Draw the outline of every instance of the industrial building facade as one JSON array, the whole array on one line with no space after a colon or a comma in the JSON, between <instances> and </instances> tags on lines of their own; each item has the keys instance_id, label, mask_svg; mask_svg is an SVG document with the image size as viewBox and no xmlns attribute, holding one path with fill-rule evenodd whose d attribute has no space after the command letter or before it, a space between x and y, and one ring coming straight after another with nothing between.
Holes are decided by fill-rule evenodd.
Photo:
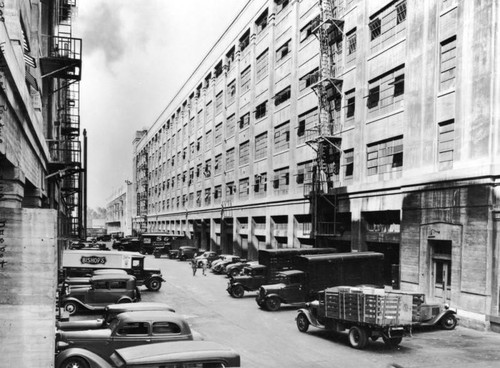
<instances>
[{"instance_id":1,"label":"industrial building facade","mask_svg":"<svg viewBox=\"0 0 500 368\"><path fill-rule=\"evenodd\" d=\"M497 183L500 172L500 134L498 54L500 13L495 1L435 0L430 2L369 0L250 0L149 130L139 132L134 140L135 232L158 231L184 233L198 240L199 247L256 259L258 249L268 248L334 246L340 251L378 251L385 254L385 283L405 290L425 292L429 300L449 303L458 308L462 325L496 330L499 322L499 193Z\"/></svg>"},{"instance_id":2,"label":"industrial building facade","mask_svg":"<svg viewBox=\"0 0 500 368\"><path fill-rule=\"evenodd\" d=\"M0 339L2 343L2 359L10 366L32 366L49 367L54 365L55 340L54 335L57 312L57 293L59 257L65 245L82 234L82 171L79 110L79 85L81 74L81 40L72 37L72 23L75 14L76 0L13 0L0 2L0 296Z\"/></svg>"}]
</instances>

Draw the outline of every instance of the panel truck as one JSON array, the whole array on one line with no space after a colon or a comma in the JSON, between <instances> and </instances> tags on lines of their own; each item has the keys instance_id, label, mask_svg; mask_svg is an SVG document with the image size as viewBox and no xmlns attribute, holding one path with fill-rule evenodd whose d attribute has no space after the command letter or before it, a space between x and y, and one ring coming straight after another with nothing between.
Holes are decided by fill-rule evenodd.
<instances>
[{"instance_id":1,"label":"panel truck","mask_svg":"<svg viewBox=\"0 0 500 368\"><path fill-rule=\"evenodd\" d=\"M96 269L115 269L124 270L129 274L135 276L139 285L145 285L150 291L158 291L164 281L160 269L144 269L144 262L145 256L135 252L117 251L65 250L63 253L63 260L62 264L65 277L90 277Z\"/></svg>"},{"instance_id":2,"label":"panel truck","mask_svg":"<svg viewBox=\"0 0 500 368\"><path fill-rule=\"evenodd\" d=\"M278 282L277 276L280 271L295 268L296 256L310 254L327 254L336 253L336 248L288 248L286 249L271 249L259 250L258 255L258 264L244 267L242 271L242 275L232 277L229 282L227 288L228 293L235 298L240 298L244 296L245 291L254 291L258 290L260 286L273 283Z\"/></svg>"},{"instance_id":3,"label":"panel truck","mask_svg":"<svg viewBox=\"0 0 500 368\"><path fill-rule=\"evenodd\" d=\"M273 311L279 310L281 304L303 304L317 298L317 292L330 287L342 285L353 286L363 284L374 284L379 285L383 284L383 254L374 252L352 252L342 253L307 255L299 255L295 261L295 269L277 272L278 283L260 286L256 301L261 308Z\"/></svg>"},{"instance_id":4,"label":"panel truck","mask_svg":"<svg viewBox=\"0 0 500 368\"><path fill-rule=\"evenodd\" d=\"M403 336L411 334L412 327L417 325L419 309L423 299L418 295L405 294L379 288L367 287L352 287L340 286L326 289L318 293L318 300L308 303L306 307L298 310L296 318L296 323L300 332L307 332L310 325L338 332L348 330L348 337L349 343L353 348L362 349L366 346L369 339L375 341L381 337L388 346L396 346L401 343Z\"/></svg>"}]
</instances>

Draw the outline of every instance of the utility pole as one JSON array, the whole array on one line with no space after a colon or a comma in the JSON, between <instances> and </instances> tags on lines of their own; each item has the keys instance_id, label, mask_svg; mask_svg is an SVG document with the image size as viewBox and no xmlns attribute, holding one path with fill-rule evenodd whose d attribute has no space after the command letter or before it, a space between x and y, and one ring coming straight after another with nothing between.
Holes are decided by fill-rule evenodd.
<instances>
[{"instance_id":1,"label":"utility pole","mask_svg":"<svg viewBox=\"0 0 500 368\"><path fill-rule=\"evenodd\" d=\"M87 175L88 171L87 150L87 134L86 129L83 130L84 156L84 169L82 173L83 177L83 186L82 190L83 198L83 210L82 208L83 216L83 225L84 223L83 231L84 239L86 239L87 235Z\"/></svg>"}]
</instances>

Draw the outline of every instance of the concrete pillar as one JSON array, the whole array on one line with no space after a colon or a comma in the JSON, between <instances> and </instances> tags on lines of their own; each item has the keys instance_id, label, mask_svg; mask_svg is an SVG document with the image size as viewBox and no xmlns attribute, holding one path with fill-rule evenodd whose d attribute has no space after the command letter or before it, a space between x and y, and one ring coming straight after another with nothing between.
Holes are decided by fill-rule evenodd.
<instances>
[{"instance_id":1,"label":"concrete pillar","mask_svg":"<svg viewBox=\"0 0 500 368\"><path fill-rule=\"evenodd\" d=\"M21 208L23 200L24 194L24 190L25 178L23 172L19 168L11 167L0 167L0 199L1 207L10 208Z\"/></svg>"}]
</instances>

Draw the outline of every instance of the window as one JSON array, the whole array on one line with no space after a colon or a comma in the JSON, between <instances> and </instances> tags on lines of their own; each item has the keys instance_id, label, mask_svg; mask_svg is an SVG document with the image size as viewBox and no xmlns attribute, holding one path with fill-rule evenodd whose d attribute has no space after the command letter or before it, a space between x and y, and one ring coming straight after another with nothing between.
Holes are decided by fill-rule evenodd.
<instances>
[{"instance_id":1,"label":"window","mask_svg":"<svg viewBox=\"0 0 500 368\"><path fill-rule=\"evenodd\" d=\"M300 32L300 42L302 42L309 38L313 33L315 29L319 26L320 22L320 18L321 17L317 16L314 18L303 27Z\"/></svg>"},{"instance_id":2,"label":"window","mask_svg":"<svg viewBox=\"0 0 500 368\"><path fill-rule=\"evenodd\" d=\"M202 137L200 137L197 139L196 146L196 150L199 151L201 150Z\"/></svg>"},{"instance_id":3,"label":"window","mask_svg":"<svg viewBox=\"0 0 500 368\"><path fill-rule=\"evenodd\" d=\"M275 95L275 106L277 106L285 102L290 99L291 95L291 90L289 85L288 87L287 87Z\"/></svg>"},{"instance_id":4,"label":"window","mask_svg":"<svg viewBox=\"0 0 500 368\"><path fill-rule=\"evenodd\" d=\"M273 185L274 193L277 194L286 194L288 193L289 181L289 169L290 168L287 167L280 169L274 171Z\"/></svg>"},{"instance_id":5,"label":"window","mask_svg":"<svg viewBox=\"0 0 500 368\"><path fill-rule=\"evenodd\" d=\"M239 181L238 191L238 195L239 199L247 199L249 195L249 178L244 178Z\"/></svg>"},{"instance_id":6,"label":"window","mask_svg":"<svg viewBox=\"0 0 500 368\"><path fill-rule=\"evenodd\" d=\"M240 167L242 165L248 164L250 155L250 146L249 141L240 144L239 151L239 163Z\"/></svg>"},{"instance_id":7,"label":"window","mask_svg":"<svg viewBox=\"0 0 500 368\"><path fill-rule=\"evenodd\" d=\"M297 136L298 138L297 143L300 144L306 142L307 132L310 131L314 131L317 125L318 121L318 112L317 108L309 111L300 115L299 114L298 123Z\"/></svg>"},{"instance_id":8,"label":"window","mask_svg":"<svg viewBox=\"0 0 500 368\"><path fill-rule=\"evenodd\" d=\"M290 51L290 48L291 40L289 40L276 50L276 62L278 62L288 55Z\"/></svg>"},{"instance_id":9,"label":"window","mask_svg":"<svg viewBox=\"0 0 500 368\"><path fill-rule=\"evenodd\" d=\"M346 48L347 50L345 62L346 64L351 62L355 60L357 47L356 28L354 28L354 29L347 33L346 36Z\"/></svg>"},{"instance_id":10,"label":"window","mask_svg":"<svg viewBox=\"0 0 500 368\"><path fill-rule=\"evenodd\" d=\"M313 169L313 161L306 161L308 162L299 163L297 168L297 172L296 183L300 185L304 184L305 183L312 183Z\"/></svg>"},{"instance_id":11,"label":"window","mask_svg":"<svg viewBox=\"0 0 500 368\"><path fill-rule=\"evenodd\" d=\"M213 108L212 101L209 101L206 105L206 122L210 121L213 117Z\"/></svg>"},{"instance_id":12,"label":"window","mask_svg":"<svg viewBox=\"0 0 500 368\"><path fill-rule=\"evenodd\" d=\"M118 335L148 335L149 333L149 324L146 322L131 322L129 323L124 323L124 324L117 332Z\"/></svg>"},{"instance_id":13,"label":"window","mask_svg":"<svg viewBox=\"0 0 500 368\"><path fill-rule=\"evenodd\" d=\"M274 129L274 148L275 152L278 152L289 148L290 133L289 131L290 127L290 123L289 122L285 122L285 123L278 126Z\"/></svg>"},{"instance_id":14,"label":"window","mask_svg":"<svg viewBox=\"0 0 500 368\"><path fill-rule=\"evenodd\" d=\"M236 149L232 148L226 151L226 170L229 170L234 168L235 160L235 150Z\"/></svg>"},{"instance_id":15,"label":"window","mask_svg":"<svg viewBox=\"0 0 500 368\"><path fill-rule=\"evenodd\" d=\"M234 102L236 94L236 80L233 80L232 82L228 84L227 89L227 104L228 106L232 104Z\"/></svg>"},{"instance_id":16,"label":"window","mask_svg":"<svg viewBox=\"0 0 500 368\"><path fill-rule=\"evenodd\" d=\"M386 113L402 106L402 102L404 98L404 64L394 69L387 72L375 78L369 82L369 92L367 102L367 106L369 110L369 117L379 113Z\"/></svg>"},{"instance_id":17,"label":"window","mask_svg":"<svg viewBox=\"0 0 500 368\"><path fill-rule=\"evenodd\" d=\"M265 132L261 134L255 137L255 160L258 160L263 158L267 156L267 132Z\"/></svg>"},{"instance_id":18,"label":"window","mask_svg":"<svg viewBox=\"0 0 500 368\"><path fill-rule=\"evenodd\" d=\"M205 144L206 150L210 150L212 147L212 131L209 131L205 133Z\"/></svg>"},{"instance_id":19,"label":"window","mask_svg":"<svg viewBox=\"0 0 500 368\"><path fill-rule=\"evenodd\" d=\"M202 169L202 165L201 163L197 165L196 170L196 177L199 178L201 174Z\"/></svg>"},{"instance_id":20,"label":"window","mask_svg":"<svg viewBox=\"0 0 500 368\"><path fill-rule=\"evenodd\" d=\"M206 178L209 178L211 175L211 169L212 171L211 164L211 159L207 159L204 166L204 170L203 173Z\"/></svg>"},{"instance_id":21,"label":"window","mask_svg":"<svg viewBox=\"0 0 500 368\"><path fill-rule=\"evenodd\" d=\"M354 149L344 150L343 162L344 170L344 177L347 178L352 178L353 174L354 162Z\"/></svg>"},{"instance_id":22,"label":"window","mask_svg":"<svg viewBox=\"0 0 500 368\"><path fill-rule=\"evenodd\" d=\"M265 117L267 113L267 101L264 101L264 102L260 104L256 107L255 118L258 119Z\"/></svg>"},{"instance_id":23,"label":"window","mask_svg":"<svg viewBox=\"0 0 500 368\"><path fill-rule=\"evenodd\" d=\"M369 23L370 33L371 38L369 39L372 41L381 35L381 22L379 18L375 18Z\"/></svg>"},{"instance_id":24,"label":"window","mask_svg":"<svg viewBox=\"0 0 500 368\"><path fill-rule=\"evenodd\" d=\"M399 24L405 21L406 19L406 0L405 0L397 5L396 6L397 20L397 24Z\"/></svg>"},{"instance_id":25,"label":"window","mask_svg":"<svg viewBox=\"0 0 500 368\"><path fill-rule=\"evenodd\" d=\"M299 90L302 91L307 88L315 84L319 81L319 70L320 69L316 68L315 69L303 76L299 81Z\"/></svg>"},{"instance_id":26,"label":"window","mask_svg":"<svg viewBox=\"0 0 500 368\"><path fill-rule=\"evenodd\" d=\"M367 146L367 163L368 175L380 174L388 172L401 171L403 164L403 136L392 138L387 140L371 144Z\"/></svg>"},{"instance_id":27,"label":"window","mask_svg":"<svg viewBox=\"0 0 500 368\"><path fill-rule=\"evenodd\" d=\"M267 173L264 172L255 176L254 181L254 188L255 196L263 196L266 194L267 190Z\"/></svg>"},{"instance_id":28,"label":"window","mask_svg":"<svg viewBox=\"0 0 500 368\"><path fill-rule=\"evenodd\" d=\"M217 78L222 74L223 70L223 68L222 61L220 61L216 66L214 72L214 77Z\"/></svg>"},{"instance_id":29,"label":"window","mask_svg":"<svg viewBox=\"0 0 500 368\"><path fill-rule=\"evenodd\" d=\"M258 34L262 32L267 26L268 22L268 10L266 9L259 17L256 21L256 33Z\"/></svg>"},{"instance_id":30,"label":"window","mask_svg":"<svg viewBox=\"0 0 500 368\"><path fill-rule=\"evenodd\" d=\"M355 110L355 89L353 89L345 93L345 103L346 113L345 117L346 119L350 119L354 118Z\"/></svg>"},{"instance_id":31,"label":"window","mask_svg":"<svg viewBox=\"0 0 500 368\"><path fill-rule=\"evenodd\" d=\"M179 334L181 331L181 329L177 324L169 322L153 322L153 326L152 329L153 335L160 334Z\"/></svg>"},{"instance_id":32,"label":"window","mask_svg":"<svg viewBox=\"0 0 500 368\"><path fill-rule=\"evenodd\" d=\"M236 123L236 118L235 114L234 114L227 118L226 127L226 137L230 137L234 135L235 131Z\"/></svg>"},{"instance_id":33,"label":"window","mask_svg":"<svg viewBox=\"0 0 500 368\"><path fill-rule=\"evenodd\" d=\"M276 13L278 13L280 12L289 5L290 0L275 0L276 6Z\"/></svg>"},{"instance_id":34,"label":"window","mask_svg":"<svg viewBox=\"0 0 500 368\"><path fill-rule=\"evenodd\" d=\"M214 174L217 175L221 173L222 173L222 154L218 154L220 155L215 156L214 169Z\"/></svg>"},{"instance_id":35,"label":"window","mask_svg":"<svg viewBox=\"0 0 500 368\"><path fill-rule=\"evenodd\" d=\"M240 117L239 124L239 128L240 130L245 128L249 126L250 120L250 113L247 113Z\"/></svg>"},{"instance_id":36,"label":"window","mask_svg":"<svg viewBox=\"0 0 500 368\"><path fill-rule=\"evenodd\" d=\"M268 73L268 69L269 59L268 55L269 53L267 48L262 54L257 57L256 64L256 80L257 82L261 80L265 77L266 77Z\"/></svg>"},{"instance_id":37,"label":"window","mask_svg":"<svg viewBox=\"0 0 500 368\"><path fill-rule=\"evenodd\" d=\"M239 40L239 47L241 52L242 52L248 47L250 40L250 30L247 30L244 34Z\"/></svg>"},{"instance_id":38,"label":"window","mask_svg":"<svg viewBox=\"0 0 500 368\"><path fill-rule=\"evenodd\" d=\"M196 192L196 205L197 207L201 207L202 200L201 195L202 197L202 191L200 190Z\"/></svg>"},{"instance_id":39,"label":"window","mask_svg":"<svg viewBox=\"0 0 500 368\"><path fill-rule=\"evenodd\" d=\"M235 190L236 189L235 186L234 182L230 182L226 184L226 199L230 200L230 199L234 198Z\"/></svg>"},{"instance_id":40,"label":"window","mask_svg":"<svg viewBox=\"0 0 500 368\"><path fill-rule=\"evenodd\" d=\"M456 36L454 36L449 39L441 43L440 48L440 69L439 90L442 91L451 88L455 86L456 57Z\"/></svg>"},{"instance_id":41,"label":"window","mask_svg":"<svg viewBox=\"0 0 500 368\"><path fill-rule=\"evenodd\" d=\"M249 66L248 68L244 70L241 74L240 85L241 91L240 93L242 94L249 90L250 89L251 75L250 71L251 69Z\"/></svg>"},{"instance_id":42,"label":"window","mask_svg":"<svg viewBox=\"0 0 500 368\"><path fill-rule=\"evenodd\" d=\"M222 141L223 130L223 126L222 122L215 127L215 131L214 135L215 145L220 144Z\"/></svg>"},{"instance_id":43,"label":"window","mask_svg":"<svg viewBox=\"0 0 500 368\"><path fill-rule=\"evenodd\" d=\"M234 60L235 56L235 47L232 47L228 53L226 55L226 61L227 69L230 70L233 65Z\"/></svg>"},{"instance_id":44,"label":"window","mask_svg":"<svg viewBox=\"0 0 500 368\"><path fill-rule=\"evenodd\" d=\"M211 203L211 188L206 188L205 191L204 201L205 205L210 205Z\"/></svg>"},{"instance_id":45,"label":"window","mask_svg":"<svg viewBox=\"0 0 500 368\"><path fill-rule=\"evenodd\" d=\"M223 102L223 93L221 90L221 92L217 94L215 102L215 113L216 115L222 112Z\"/></svg>"},{"instance_id":46,"label":"window","mask_svg":"<svg viewBox=\"0 0 500 368\"><path fill-rule=\"evenodd\" d=\"M223 186L219 185L214 188L214 204L219 204L221 202L222 196L222 187Z\"/></svg>"},{"instance_id":47,"label":"window","mask_svg":"<svg viewBox=\"0 0 500 368\"><path fill-rule=\"evenodd\" d=\"M451 169L453 165L454 145L454 120L449 120L439 124L438 152L438 161L439 169L442 170Z\"/></svg>"}]
</instances>

